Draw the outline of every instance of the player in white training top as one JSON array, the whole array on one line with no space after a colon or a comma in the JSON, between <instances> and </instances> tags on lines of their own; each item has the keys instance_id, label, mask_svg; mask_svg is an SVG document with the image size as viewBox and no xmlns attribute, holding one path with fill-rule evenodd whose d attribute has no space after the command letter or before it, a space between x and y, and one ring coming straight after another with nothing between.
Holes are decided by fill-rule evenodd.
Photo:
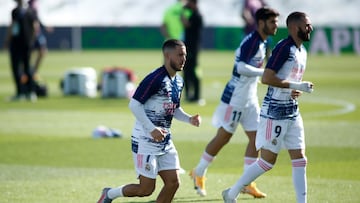
<instances>
[{"instance_id":1,"label":"player in white training top","mask_svg":"<svg viewBox=\"0 0 360 203\"><path fill-rule=\"evenodd\" d=\"M246 169L238 181L230 188L223 191L223 196L224 202L235 202L241 190L261 175L273 168L279 152L283 146L287 149L291 159L292 165L292 175L297 201L299 203L305 203L307 200L307 189L306 170L307 160L305 154L305 143L304 128L302 118L299 112L297 97L292 96L292 90L296 90L311 93L314 85L310 82L303 82L302 80L306 65L307 53L302 42L310 40L310 34L313 29L309 18L304 12L293 12L287 18L286 22L288 29L289 37L279 42L274 49L265 69L262 79L263 83L269 85L268 90L262 104L260 116L260 122L256 137L256 146L260 151L261 156L259 160L254 163Z\"/></svg>"},{"instance_id":2,"label":"player in white training top","mask_svg":"<svg viewBox=\"0 0 360 203\"><path fill-rule=\"evenodd\" d=\"M172 135L170 129L173 118L190 124L196 126L200 125L201 119L199 115L191 116L183 111L180 105L180 99L183 86L183 79L176 73L183 70L186 58L186 48L183 42L179 40L170 39L165 41L162 48L165 62L165 64L155 70L144 78L139 85L134 95L130 101L129 106L136 118L135 126L133 131L132 144L133 155L136 155L136 162L135 166L137 174L139 174L139 184L129 184L114 188L104 188L98 203L111 203L114 198L121 197L142 197L151 195L155 189L156 178L158 174L163 181L164 185L157 198L156 202L166 203L171 202L179 186L179 178L178 171L180 167L178 155L177 151L171 139Z\"/></svg>"},{"instance_id":3,"label":"player in white training top","mask_svg":"<svg viewBox=\"0 0 360 203\"><path fill-rule=\"evenodd\" d=\"M218 129L216 135L208 144L196 168L190 174L193 179L197 193L202 196L206 196L205 181L205 175L208 167L212 161L224 145L228 143L240 122L249 140L245 153L244 162L244 168L257 160L258 156L258 152L255 147L255 139L259 118L260 109L258 101L257 91L258 79L264 73L262 68L266 54L266 39L276 33L279 13L273 9L267 8L261 8L256 12L256 16L258 28L244 38L235 53L235 60L231 78L226 85L223 92L220 103L213 116L213 124ZM254 182L243 191L253 196L259 198L265 197L266 194L257 189Z\"/></svg>"}]
</instances>

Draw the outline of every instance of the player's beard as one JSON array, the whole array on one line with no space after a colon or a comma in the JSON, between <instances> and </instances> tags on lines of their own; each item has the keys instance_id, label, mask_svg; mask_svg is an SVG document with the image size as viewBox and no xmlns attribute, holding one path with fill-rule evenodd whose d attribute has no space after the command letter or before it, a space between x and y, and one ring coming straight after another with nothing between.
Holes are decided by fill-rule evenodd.
<instances>
[{"instance_id":1,"label":"player's beard","mask_svg":"<svg viewBox=\"0 0 360 203\"><path fill-rule=\"evenodd\" d=\"M270 26L267 26L266 22L265 25L263 29L263 33L269 36L274 36L276 34L277 30L277 28L276 28L272 30L268 27Z\"/></svg>"},{"instance_id":2,"label":"player's beard","mask_svg":"<svg viewBox=\"0 0 360 203\"><path fill-rule=\"evenodd\" d=\"M182 71L183 67L183 65L178 65L174 62L171 60L170 61L170 67L175 71Z\"/></svg>"},{"instance_id":3,"label":"player's beard","mask_svg":"<svg viewBox=\"0 0 360 203\"><path fill-rule=\"evenodd\" d=\"M310 41L310 34L308 32L304 31L299 27L299 29L297 33L297 36L303 41Z\"/></svg>"}]
</instances>

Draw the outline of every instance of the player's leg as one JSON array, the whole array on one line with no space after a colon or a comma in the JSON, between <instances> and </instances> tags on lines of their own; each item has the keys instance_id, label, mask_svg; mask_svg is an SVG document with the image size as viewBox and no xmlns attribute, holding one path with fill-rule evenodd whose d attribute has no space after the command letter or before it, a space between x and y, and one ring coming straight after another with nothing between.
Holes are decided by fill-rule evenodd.
<instances>
[{"instance_id":1,"label":"player's leg","mask_svg":"<svg viewBox=\"0 0 360 203\"><path fill-rule=\"evenodd\" d=\"M165 154L163 155L158 156L158 173L163 181L164 184L157 198L157 203L163 203L172 202L172 200L180 184L180 180L178 171L180 168L180 163L179 159L178 154L175 148L173 148Z\"/></svg>"},{"instance_id":2,"label":"player's leg","mask_svg":"<svg viewBox=\"0 0 360 203\"><path fill-rule=\"evenodd\" d=\"M247 148L246 146L245 153L245 159L244 164L246 165L250 165L256 161L258 157L259 153L255 146L256 135L256 131L245 131L246 136L247 134L248 141ZM246 169L246 166L245 167Z\"/></svg>"},{"instance_id":3,"label":"player's leg","mask_svg":"<svg viewBox=\"0 0 360 203\"><path fill-rule=\"evenodd\" d=\"M248 168L254 163L258 160L258 150L256 150L255 143L256 135L256 131L247 131L245 132L247 136L249 141L246 148L245 152L244 163L244 172ZM258 189L258 188L255 182L252 182L244 188L243 189L241 192L244 193L251 195L255 198L264 198L267 196L266 193L265 193Z\"/></svg>"},{"instance_id":4,"label":"player's leg","mask_svg":"<svg viewBox=\"0 0 360 203\"><path fill-rule=\"evenodd\" d=\"M275 162L271 163L267 160L276 160L277 156L277 154L269 150L265 149L261 149L261 158L258 160L253 164L246 169L242 175L232 187L225 191L224 190L223 197L224 199L231 200L235 201L242 190L250 184L257 178L266 172L272 169Z\"/></svg>"},{"instance_id":5,"label":"player's leg","mask_svg":"<svg viewBox=\"0 0 360 203\"><path fill-rule=\"evenodd\" d=\"M223 127L220 127L217 131L216 135L212 139L207 145L203 154L200 160L200 161L195 169L195 172L197 176L202 176L206 175L206 172L208 167L215 158L218 153L230 140L232 136L232 133L227 132Z\"/></svg>"},{"instance_id":6,"label":"player's leg","mask_svg":"<svg viewBox=\"0 0 360 203\"><path fill-rule=\"evenodd\" d=\"M275 163L279 152L281 148L282 139L286 129L283 131L277 131L277 126L284 126L286 125L278 121L264 118L260 118L260 122L257 130L256 139L256 149L260 149L261 158L251 165L244 171L242 175L238 180L226 193L226 198L235 201L241 191L259 176L272 169Z\"/></svg>"},{"instance_id":7,"label":"player's leg","mask_svg":"<svg viewBox=\"0 0 360 203\"><path fill-rule=\"evenodd\" d=\"M244 169L245 169L250 165L255 162L258 158L259 152L256 148L255 144L256 138L256 134L259 123L259 119L260 109L257 99L256 101L252 102L252 105L250 105L242 111L242 116L241 114L240 122L243 128L248 139L248 143L245 152L244 165Z\"/></svg>"},{"instance_id":8,"label":"player's leg","mask_svg":"<svg viewBox=\"0 0 360 203\"><path fill-rule=\"evenodd\" d=\"M298 202L306 202L307 196L307 180L306 173L307 159L304 153L304 150L289 150L290 158L291 156L292 168L292 177L296 195L297 201Z\"/></svg>"},{"instance_id":9,"label":"player's leg","mask_svg":"<svg viewBox=\"0 0 360 203\"><path fill-rule=\"evenodd\" d=\"M194 180L195 188L200 196L206 196L205 183L206 178L205 177L208 166L212 163L218 153L230 140L238 125L239 124L237 120L233 120L233 116L231 115L237 114L238 111L231 106L224 103L221 103L217 108L214 114L213 118L213 122L214 126L218 128L217 132L214 138L209 142L204 151L197 166L190 173L191 178Z\"/></svg>"},{"instance_id":10,"label":"player's leg","mask_svg":"<svg viewBox=\"0 0 360 203\"><path fill-rule=\"evenodd\" d=\"M233 134L227 131L222 127L220 127L217 131L216 135L215 136L208 144L206 147L205 152L212 157L215 157L220 151L230 140Z\"/></svg>"},{"instance_id":11,"label":"player's leg","mask_svg":"<svg viewBox=\"0 0 360 203\"><path fill-rule=\"evenodd\" d=\"M239 124L237 120L234 121L232 115L237 114L238 111L230 105L224 103L220 103L215 112L212 119L213 125L218 128L216 135L212 139L207 145L203 154L195 170L197 176L204 176L209 165L214 159L219 152L230 140L238 125Z\"/></svg>"},{"instance_id":12,"label":"player's leg","mask_svg":"<svg viewBox=\"0 0 360 203\"><path fill-rule=\"evenodd\" d=\"M137 174L139 174L139 184L128 184L113 188L104 188L100 197L97 203L111 203L113 199L120 197L132 197L137 196L142 197L151 195L155 189L155 186L158 167L157 164L156 156L140 154L133 153L133 156L136 155L136 162L135 166Z\"/></svg>"},{"instance_id":13,"label":"player's leg","mask_svg":"<svg viewBox=\"0 0 360 203\"><path fill-rule=\"evenodd\" d=\"M260 110L259 105L257 100L252 103L252 104L242 111L242 116L241 114L240 122L245 130L245 133L248 139L248 143L246 149L245 148L244 165L244 171L251 165L258 160L259 152L256 148L255 144L256 136L256 132L259 122L259 116ZM252 182L241 191L250 195L251 195L256 198L262 198L266 197L266 194L260 191L257 187L255 182Z\"/></svg>"},{"instance_id":14,"label":"player's leg","mask_svg":"<svg viewBox=\"0 0 360 203\"><path fill-rule=\"evenodd\" d=\"M124 197L133 197L135 196L142 197L151 195L155 189L155 187L156 179L150 178L140 175L139 178L139 184L129 184L122 187L122 192Z\"/></svg>"},{"instance_id":15,"label":"player's leg","mask_svg":"<svg viewBox=\"0 0 360 203\"><path fill-rule=\"evenodd\" d=\"M147 178L147 177L140 175L139 178L139 184L128 184L113 188L104 188L101 196L99 200L98 199L98 203L110 203L115 199L119 197L136 197L134 196L142 197L151 195L155 189L155 185L156 179Z\"/></svg>"},{"instance_id":16,"label":"player's leg","mask_svg":"<svg viewBox=\"0 0 360 203\"><path fill-rule=\"evenodd\" d=\"M216 156L220 151L230 140L233 134L228 132L222 127L220 127L217 131L216 135L212 139L207 145L203 154L200 160L200 161L195 169L195 172L197 176L205 176L208 167L215 158Z\"/></svg>"},{"instance_id":17,"label":"player's leg","mask_svg":"<svg viewBox=\"0 0 360 203\"><path fill-rule=\"evenodd\" d=\"M226 131L224 128L220 127L217 132L216 136L209 142L198 164L195 169L190 172L190 175L194 181L195 189L196 189L198 194L202 196L206 195L205 183L206 179L206 175L207 169L212 162L215 158L219 151L228 143L232 136L232 134Z\"/></svg>"},{"instance_id":18,"label":"player's leg","mask_svg":"<svg viewBox=\"0 0 360 203\"><path fill-rule=\"evenodd\" d=\"M157 198L156 202L159 203L165 203L172 202L174 196L180 184L180 180L178 175L177 170L163 170L165 171L160 171L159 174L162 179L164 184Z\"/></svg>"},{"instance_id":19,"label":"player's leg","mask_svg":"<svg viewBox=\"0 0 360 203\"><path fill-rule=\"evenodd\" d=\"M297 202L306 202L307 198L307 180L306 173L307 159L305 153L305 139L303 126L303 122L301 116L297 116L299 117L294 121L292 121L292 125L289 131L287 136L285 138L285 146L288 150L292 163L292 174L293 182L296 194Z\"/></svg>"}]
</instances>

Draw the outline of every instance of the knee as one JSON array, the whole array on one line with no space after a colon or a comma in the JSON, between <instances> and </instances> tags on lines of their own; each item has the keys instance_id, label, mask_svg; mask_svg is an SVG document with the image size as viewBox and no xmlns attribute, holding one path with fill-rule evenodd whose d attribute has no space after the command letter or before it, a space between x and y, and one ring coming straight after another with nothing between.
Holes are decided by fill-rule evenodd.
<instances>
[{"instance_id":1,"label":"knee","mask_svg":"<svg viewBox=\"0 0 360 203\"><path fill-rule=\"evenodd\" d=\"M166 187L169 189L173 190L177 190L179 188L180 184L180 183L179 179L177 179L166 183L165 186Z\"/></svg>"},{"instance_id":2,"label":"knee","mask_svg":"<svg viewBox=\"0 0 360 203\"><path fill-rule=\"evenodd\" d=\"M222 140L220 141L224 144L226 144L231 140L233 133L231 133L226 130L222 127L218 130L216 138L219 140Z\"/></svg>"}]
</instances>

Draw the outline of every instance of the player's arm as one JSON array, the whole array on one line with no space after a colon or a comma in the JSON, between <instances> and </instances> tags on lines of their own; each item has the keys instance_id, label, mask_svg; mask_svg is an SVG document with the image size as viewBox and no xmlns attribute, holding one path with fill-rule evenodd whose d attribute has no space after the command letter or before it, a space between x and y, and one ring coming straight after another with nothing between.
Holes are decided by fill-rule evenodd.
<instances>
[{"instance_id":1,"label":"player's arm","mask_svg":"<svg viewBox=\"0 0 360 203\"><path fill-rule=\"evenodd\" d=\"M238 64L237 62L237 72L242 75L250 77L262 76L264 72L264 69L258 68L248 64L242 61L241 60Z\"/></svg>"},{"instance_id":2,"label":"player's arm","mask_svg":"<svg viewBox=\"0 0 360 203\"><path fill-rule=\"evenodd\" d=\"M278 78L275 71L269 68L266 68L264 71L261 82L264 84L265 84L276 87L284 88L288 88L296 90L298 90L310 93L313 91L313 84L310 82L305 81L303 82L295 82L282 79Z\"/></svg>"},{"instance_id":3,"label":"player's arm","mask_svg":"<svg viewBox=\"0 0 360 203\"><path fill-rule=\"evenodd\" d=\"M181 107L177 108L176 107L174 114L174 118L181 121L186 122L198 127L201 123L201 117L197 114L193 116L190 115L185 112L184 111Z\"/></svg>"},{"instance_id":4,"label":"player's arm","mask_svg":"<svg viewBox=\"0 0 360 203\"><path fill-rule=\"evenodd\" d=\"M156 127L151 121L146 114L143 106L145 106L134 98L131 98L129 103L129 107L132 112L136 118L144 127L147 132L152 132Z\"/></svg>"},{"instance_id":5,"label":"player's arm","mask_svg":"<svg viewBox=\"0 0 360 203\"><path fill-rule=\"evenodd\" d=\"M276 76L276 72L274 70L267 68L265 68L261 81L264 84L276 87L283 88L289 88L289 81L281 79Z\"/></svg>"},{"instance_id":6,"label":"player's arm","mask_svg":"<svg viewBox=\"0 0 360 203\"><path fill-rule=\"evenodd\" d=\"M149 132L155 141L159 142L163 141L165 136L168 133L163 129L155 126L147 116L144 110L143 104L133 98L132 97L129 103L129 107L132 112L136 118L143 126L146 131Z\"/></svg>"}]
</instances>

